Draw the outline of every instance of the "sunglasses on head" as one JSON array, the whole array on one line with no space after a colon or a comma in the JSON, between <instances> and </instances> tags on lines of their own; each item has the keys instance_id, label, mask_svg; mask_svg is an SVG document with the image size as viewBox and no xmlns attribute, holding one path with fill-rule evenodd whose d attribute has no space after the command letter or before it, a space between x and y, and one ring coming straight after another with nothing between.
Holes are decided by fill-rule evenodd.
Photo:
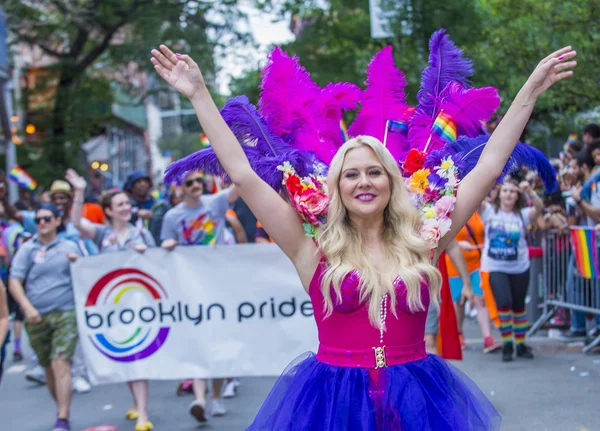
<instances>
[{"instance_id":1,"label":"sunglasses on head","mask_svg":"<svg viewBox=\"0 0 600 431\"><path fill-rule=\"evenodd\" d=\"M203 180L202 177L197 177L197 178L185 181L185 183L184 183L186 187L191 187L195 181L198 184L203 184Z\"/></svg>"},{"instance_id":2,"label":"sunglasses on head","mask_svg":"<svg viewBox=\"0 0 600 431\"><path fill-rule=\"evenodd\" d=\"M54 216L42 216L40 217L35 217L34 222L35 220L36 225L41 224L42 221L46 223L50 223L54 218Z\"/></svg>"}]
</instances>

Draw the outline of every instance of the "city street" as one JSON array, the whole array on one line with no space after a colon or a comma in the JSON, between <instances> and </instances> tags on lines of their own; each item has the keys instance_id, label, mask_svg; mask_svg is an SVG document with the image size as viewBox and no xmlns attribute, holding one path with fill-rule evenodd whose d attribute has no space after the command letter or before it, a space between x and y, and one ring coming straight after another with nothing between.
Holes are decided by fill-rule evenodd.
<instances>
[{"instance_id":1,"label":"city street","mask_svg":"<svg viewBox=\"0 0 600 431\"><path fill-rule=\"evenodd\" d=\"M469 375L491 400L504 418L502 431L585 431L600 430L596 413L600 394L600 354L584 355L578 352L576 346L545 338L543 334L531 340L538 357L532 361L522 360L507 364L501 363L499 354L483 355L474 322L468 322L467 341L469 346L463 362L454 364ZM188 413L188 405L194 399L190 396L176 397L176 382L151 382L150 414L157 431L183 431L200 429L233 431L244 430L249 424L274 381L274 378L242 378L237 397L226 401L228 413L225 417L212 419L206 426L200 426ZM46 388L27 382L23 375L24 365L12 365L9 361L0 391L0 417L3 431L47 431L52 426L55 412ZM96 387L89 394L74 394L72 421L74 431L106 425L105 430L133 430L133 424L124 419L124 413L131 405L131 398L125 384Z\"/></svg>"}]
</instances>

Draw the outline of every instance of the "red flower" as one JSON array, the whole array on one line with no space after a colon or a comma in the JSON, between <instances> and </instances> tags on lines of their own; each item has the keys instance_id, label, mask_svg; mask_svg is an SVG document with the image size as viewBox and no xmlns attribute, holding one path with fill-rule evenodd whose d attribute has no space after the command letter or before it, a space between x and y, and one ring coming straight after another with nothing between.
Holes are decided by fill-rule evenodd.
<instances>
[{"instance_id":1,"label":"red flower","mask_svg":"<svg viewBox=\"0 0 600 431\"><path fill-rule=\"evenodd\" d=\"M294 195L300 193L302 190L302 185L300 179L297 175L289 175L286 182L286 187L290 195Z\"/></svg>"},{"instance_id":2,"label":"red flower","mask_svg":"<svg viewBox=\"0 0 600 431\"><path fill-rule=\"evenodd\" d=\"M423 167L426 155L426 153L413 148L408 154L404 162L403 168L405 177L409 177L415 172L419 170Z\"/></svg>"}]
</instances>

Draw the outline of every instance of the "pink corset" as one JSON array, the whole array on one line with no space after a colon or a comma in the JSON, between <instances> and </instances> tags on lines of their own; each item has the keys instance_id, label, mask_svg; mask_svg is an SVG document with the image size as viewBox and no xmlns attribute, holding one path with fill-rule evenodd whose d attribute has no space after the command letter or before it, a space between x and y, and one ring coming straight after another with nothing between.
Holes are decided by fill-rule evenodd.
<instances>
[{"instance_id":1,"label":"pink corset","mask_svg":"<svg viewBox=\"0 0 600 431\"><path fill-rule=\"evenodd\" d=\"M386 329L383 334L383 343L380 342L380 329L370 324L368 312L368 302L359 303L359 274L355 271L347 275L341 286L342 302L338 301L332 288L332 299L334 303L334 309L331 315L325 319L324 300L321 290L321 278L325 267L320 263L310 284L309 293L313 304L315 320L317 324L320 344L316 359L331 365L366 368L379 368L383 365L389 366L422 359L426 356L424 344L425 323L427 314L426 310L413 313L409 310L406 299L407 293L404 283L399 279L395 280L396 302L396 318L390 309L391 301L387 302L387 316L385 320ZM429 289L423 282L421 286L421 297L426 309L429 305Z\"/></svg>"}]
</instances>

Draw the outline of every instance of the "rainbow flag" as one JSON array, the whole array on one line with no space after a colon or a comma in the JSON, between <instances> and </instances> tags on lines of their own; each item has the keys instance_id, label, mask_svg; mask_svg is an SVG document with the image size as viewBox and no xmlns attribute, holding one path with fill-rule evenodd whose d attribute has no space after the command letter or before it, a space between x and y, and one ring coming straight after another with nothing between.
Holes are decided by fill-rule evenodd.
<instances>
[{"instance_id":1,"label":"rainbow flag","mask_svg":"<svg viewBox=\"0 0 600 431\"><path fill-rule=\"evenodd\" d=\"M11 180L20 186L31 191L35 190L37 186L37 183L24 169L17 165L15 165L9 174L9 179Z\"/></svg>"},{"instance_id":2,"label":"rainbow flag","mask_svg":"<svg viewBox=\"0 0 600 431\"><path fill-rule=\"evenodd\" d=\"M403 123L403 122L391 120L387 120L387 129L392 132L407 134L408 132L408 128L407 124Z\"/></svg>"},{"instance_id":3,"label":"rainbow flag","mask_svg":"<svg viewBox=\"0 0 600 431\"><path fill-rule=\"evenodd\" d=\"M442 111L440 111L433 124L432 131L439 135L443 139L449 141L455 141L457 138L457 129L456 125L450 116L446 114Z\"/></svg>"},{"instance_id":4,"label":"rainbow flag","mask_svg":"<svg viewBox=\"0 0 600 431\"><path fill-rule=\"evenodd\" d=\"M575 134L569 134L568 141L566 142L571 143L576 143L578 138L578 136L575 132Z\"/></svg>"},{"instance_id":5,"label":"rainbow flag","mask_svg":"<svg viewBox=\"0 0 600 431\"><path fill-rule=\"evenodd\" d=\"M577 268L583 278L592 279L600 279L600 271L598 265L598 260L596 244L596 232L594 229L578 227L573 227L571 230L571 238L574 251Z\"/></svg>"},{"instance_id":6,"label":"rainbow flag","mask_svg":"<svg viewBox=\"0 0 600 431\"><path fill-rule=\"evenodd\" d=\"M348 130L346 125L343 119L341 119L340 122L340 129L342 137L344 142L347 142L349 139Z\"/></svg>"},{"instance_id":7,"label":"rainbow flag","mask_svg":"<svg viewBox=\"0 0 600 431\"><path fill-rule=\"evenodd\" d=\"M202 148L205 148L210 146L209 140L208 139L206 135L207 134L202 133L200 136L200 140Z\"/></svg>"}]
</instances>

